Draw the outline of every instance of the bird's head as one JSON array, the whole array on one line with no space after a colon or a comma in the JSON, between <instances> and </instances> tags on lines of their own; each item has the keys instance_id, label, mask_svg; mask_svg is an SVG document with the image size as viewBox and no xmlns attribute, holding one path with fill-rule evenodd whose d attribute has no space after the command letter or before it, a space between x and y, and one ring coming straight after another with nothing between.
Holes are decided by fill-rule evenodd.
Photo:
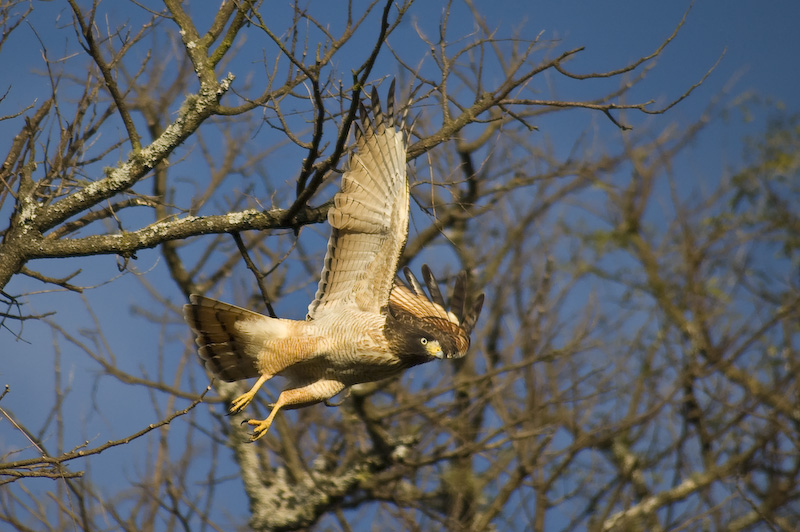
<instances>
[{"instance_id":1,"label":"bird's head","mask_svg":"<svg viewBox=\"0 0 800 532\"><path fill-rule=\"evenodd\" d=\"M443 358L444 354L440 343L438 340L424 336L419 337L419 341L422 346L424 350L430 357L435 358Z\"/></svg>"},{"instance_id":2,"label":"bird's head","mask_svg":"<svg viewBox=\"0 0 800 532\"><path fill-rule=\"evenodd\" d=\"M387 317L385 327L386 336L392 346L393 353L402 358L402 354L406 354L403 363L407 365L413 365L429 361L435 358L460 358L466 355L470 344L470 334L478 318L484 297L481 293L468 304L468 295L465 271L457 274L450 305L446 303L433 274L427 266L423 265L422 269L423 277L428 293L407 267L404 271L408 284L398 280L390 293L389 304L385 310Z\"/></svg>"},{"instance_id":3,"label":"bird's head","mask_svg":"<svg viewBox=\"0 0 800 532\"><path fill-rule=\"evenodd\" d=\"M392 348L393 353L403 361L404 365L411 366L427 362L434 359L455 358L461 355L453 338L440 328L443 324L438 327L429 319L424 320L394 308L387 317L386 325L384 330Z\"/></svg>"}]
</instances>

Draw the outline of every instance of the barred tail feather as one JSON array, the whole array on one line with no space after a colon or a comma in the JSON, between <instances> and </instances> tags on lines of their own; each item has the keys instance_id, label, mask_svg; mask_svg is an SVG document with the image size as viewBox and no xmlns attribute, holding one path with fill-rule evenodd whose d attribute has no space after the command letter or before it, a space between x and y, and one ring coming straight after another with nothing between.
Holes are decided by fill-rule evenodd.
<instances>
[{"instance_id":1,"label":"barred tail feather","mask_svg":"<svg viewBox=\"0 0 800 532\"><path fill-rule=\"evenodd\" d=\"M258 354L264 344L247 332L253 328L247 325L272 319L260 314L232 305L198 295L190 295L191 303L184 306L184 316L186 321L196 335L199 356L207 369L220 378L229 382L255 377L261 374L256 365Z\"/></svg>"}]
</instances>

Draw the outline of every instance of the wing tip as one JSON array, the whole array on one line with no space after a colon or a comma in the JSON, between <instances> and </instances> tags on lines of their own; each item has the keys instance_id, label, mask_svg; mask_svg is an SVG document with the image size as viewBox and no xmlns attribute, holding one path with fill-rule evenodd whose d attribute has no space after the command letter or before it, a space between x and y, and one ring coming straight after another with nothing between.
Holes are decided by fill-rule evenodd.
<instances>
[{"instance_id":1,"label":"wing tip","mask_svg":"<svg viewBox=\"0 0 800 532\"><path fill-rule=\"evenodd\" d=\"M485 298L485 293L480 293L470 298L469 294L466 270L462 270L456 275L452 294L448 304L441 291L438 283L431 269L426 263L420 267L425 285L425 289L407 265L402 269L407 282L406 286L416 295L426 299L445 314L449 320L460 328L468 338L478 320Z\"/></svg>"},{"instance_id":2,"label":"wing tip","mask_svg":"<svg viewBox=\"0 0 800 532\"><path fill-rule=\"evenodd\" d=\"M406 106L401 116L397 117L396 100L396 78L392 78L387 92L385 110L382 105L377 87L373 85L368 97L369 102L365 103L365 99L361 99L358 106L359 121L354 122L356 141L375 135L382 135L387 129L399 127L401 132L406 133L405 121L409 106Z\"/></svg>"}]
</instances>

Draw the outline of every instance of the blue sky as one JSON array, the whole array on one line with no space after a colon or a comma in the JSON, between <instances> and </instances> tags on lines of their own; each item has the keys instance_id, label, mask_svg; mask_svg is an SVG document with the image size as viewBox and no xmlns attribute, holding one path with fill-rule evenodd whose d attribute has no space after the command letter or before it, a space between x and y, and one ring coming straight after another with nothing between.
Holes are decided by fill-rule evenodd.
<instances>
[{"instance_id":1,"label":"blue sky","mask_svg":"<svg viewBox=\"0 0 800 532\"><path fill-rule=\"evenodd\" d=\"M745 2L697 0L677 38L668 46L645 81L630 96L666 104L702 77L724 52L723 60L708 80L687 99L664 116L625 115L633 126L658 131L670 123L687 124L696 119L714 98L727 90L726 102L750 91L792 113L800 112L800 74L795 56L800 47L800 5L795 1ZM30 322L23 331L24 342L15 340L7 331L0 332L0 385L11 384L12 391L0 404L35 433L40 429L53 402L53 359L62 358L62 382L70 386L69 411L74 413L63 446L68 449L90 439L91 447L157 421L148 396L110 378L95 380L100 368L83 354L63 342L57 355L48 327ZM555 53L583 45L587 49L566 66L576 74L615 69L653 51L672 32L688 5L684 2L640 1L537 1L525 2L476 0L477 7L486 14L490 26L505 28L523 27L527 39L543 31L542 39L556 42ZM176 326L160 329L129 312L143 290L138 280L128 274L91 290L86 294L121 365L134 374L141 367L152 373L160 369L152 365L164 335L172 337L186 332ZM768 106L751 106L752 116L720 122L707 129L680 162L690 181L700 175L715 179L728 167L739 163L742 137L763 132ZM41 46L29 27L21 27L0 53L5 74L0 82L0 94L10 85L7 99L0 103L0 116L14 113L34 95L47 96L48 90L38 73L42 71ZM601 139L616 128L602 116L585 111L571 111L543 119L539 131L560 149L568 150L582 132L588 130ZM75 294L58 293L30 296L28 312L58 311L57 322L75 333L93 327L91 316ZM108 451L93 463L93 469L122 470L122 478L134 479L145 463L146 443L142 441L129 447ZM35 2L35 25L53 57L62 48L70 30L42 32L42 21L52 20L57 27L70 23L63 2ZM607 82L567 83L550 73L539 80L543 97L585 98L608 89ZM68 269L84 268L76 282L110 281L118 275L114 256L71 261ZM181 296L165 277L156 251L142 251L137 264L157 289L176 301ZM413 20L434 32L443 8L430 2L415 6L397 36L414 37ZM26 445L20 435L4 421L0 422L0 455ZM18 276L4 290L10 294L25 293L45 288L36 282ZM32 262L31 268L57 274L66 271L62 261ZM6 147L22 119L2 123L0 142ZM299 318L308 301L280 307ZM451 30L468 32L470 24L454 19ZM31 489L51 490L44 480L29 484ZM384 54L385 75L396 75ZM703 184L686 182L686 194ZM93 405L94 399L106 409L97 412ZM78 462L69 467L80 470L86 465ZM323 236L327 235L327 228L317 228ZM54 446L52 430L46 436ZM1 213L7 217L8 204Z\"/></svg>"}]
</instances>

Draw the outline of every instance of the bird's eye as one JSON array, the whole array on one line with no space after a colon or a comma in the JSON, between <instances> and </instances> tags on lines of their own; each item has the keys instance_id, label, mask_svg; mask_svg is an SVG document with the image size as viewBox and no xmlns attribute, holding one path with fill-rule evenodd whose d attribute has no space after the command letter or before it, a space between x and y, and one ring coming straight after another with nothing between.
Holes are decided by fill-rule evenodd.
<instances>
[{"instance_id":1,"label":"bird's eye","mask_svg":"<svg viewBox=\"0 0 800 532\"><path fill-rule=\"evenodd\" d=\"M419 339L422 345L426 345L428 343L428 339L423 337Z\"/></svg>"}]
</instances>

